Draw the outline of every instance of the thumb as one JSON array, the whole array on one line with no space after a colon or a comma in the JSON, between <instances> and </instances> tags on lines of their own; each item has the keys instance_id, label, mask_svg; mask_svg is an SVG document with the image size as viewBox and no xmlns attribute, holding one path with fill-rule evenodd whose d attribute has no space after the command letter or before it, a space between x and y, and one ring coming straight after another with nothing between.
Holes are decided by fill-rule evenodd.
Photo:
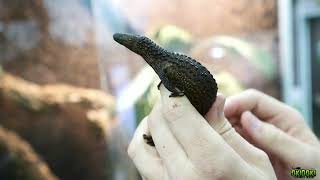
<instances>
[{"instance_id":1,"label":"thumb","mask_svg":"<svg viewBox=\"0 0 320 180\"><path fill-rule=\"evenodd\" d=\"M306 147L306 145L293 137L287 134L278 128L271 124L262 121L250 112L248 110L242 114L241 119L241 124L246 132L250 136L252 140L254 145L258 146L260 148L264 151L275 156L287 164L293 166L291 167L297 166L301 166L304 161L307 162L306 154L309 153L305 151L311 149Z\"/></svg>"}]
</instances>

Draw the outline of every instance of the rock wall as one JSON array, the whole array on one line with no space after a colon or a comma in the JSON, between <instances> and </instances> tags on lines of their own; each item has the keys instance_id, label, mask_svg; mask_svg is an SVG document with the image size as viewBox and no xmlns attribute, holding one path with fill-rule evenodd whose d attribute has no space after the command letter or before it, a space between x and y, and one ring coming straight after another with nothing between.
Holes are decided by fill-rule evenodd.
<instances>
[{"instance_id":1,"label":"rock wall","mask_svg":"<svg viewBox=\"0 0 320 180\"><path fill-rule=\"evenodd\" d=\"M4 0L0 0L0 61L6 70L25 79L39 84L58 83L66 83L82 87L93 88L100 88L100 81L98 67L98 58L94 30L93 20L89 9L82 5L80 0L59 1L39 0L30 0L22 1L16 0L10 1Z\"/></svg>"},{"instance_id":2,"label":"rock wall","mask_svg":"<svg viewBox=\"0 0 320 180\"><path fill-rule=\"evenodd\" d=\"M64 85L56 85L40 86L26 81L3 72L0 78L0 125L10 130L15 132L29 143L48 165L51 170L58 178L67 180L72 179L86 180L95 179L106 179L111 177L112 169L110 165L107 140L109 127L111 127L113 122L112 117L112 111L114 102L112 97L96 90L90 90Z\"/></svg>"},{"instance_id":3,"label":"rock wall","mask_svg":"<svg viewBox=\"0 0 320 180\"><path fill-rule=\"evenodd\" d=\"M14 133L9 131L5 129L0 126L0 160L1 168L0 179L8 180L11 179L36 180L57 180L56 176L52 174L51 170L48 167L46 163L42 161L40 157L36 154L30 145Z\"/></svg>"}]
</instances>

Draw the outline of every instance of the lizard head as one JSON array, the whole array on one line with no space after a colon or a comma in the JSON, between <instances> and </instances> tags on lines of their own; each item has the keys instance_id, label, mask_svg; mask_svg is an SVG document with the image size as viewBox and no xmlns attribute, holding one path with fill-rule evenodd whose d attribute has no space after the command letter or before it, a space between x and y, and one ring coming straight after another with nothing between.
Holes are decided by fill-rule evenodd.
<instances>
[{"instance_id":1,"label":"lizard head","mask_svg":"<svg viewBox=\"0 0 320 180\"><path fill-rule=\"evenodd\" d=\"M113 35L113 37L115 41L129 49L135 53L143 57L146 62L152 67L154 68L156 72L159 72L158 68L161 67L160 65L162 61L159 57L160 55L161 57L161 53L165 53L164 49L159 46L156 44L150 39L144 36L126 34L117 33Z\"/></svg>"},{"instance_id":2,"label":"lizard head","mask_svg":"<svg viewBox=\"0 0 320 180\"><path fill-rule=\"evenodd\" d=\"M142 36L137 35L125 34L120 33L116 33L113 35L113 39L120 44L124 46L134 52L138 54L140 54L139 45L140 44L139 42L142 37Z\"/></svg>"},{"instance_id":3,"label":"lizard head","mask_svg":"<svg viewBox=\"0 0 320 180\"><path fill-rule=\"evenodd\" d=\"M152 52L156 46L157 45L148 38L144 36L127 34L117 33L116 32L113 36L113 39L120 44L124 46L137 54L138 54L144 57L151 54L153 54L149 52Z\"/></svg>"}]
</instances>

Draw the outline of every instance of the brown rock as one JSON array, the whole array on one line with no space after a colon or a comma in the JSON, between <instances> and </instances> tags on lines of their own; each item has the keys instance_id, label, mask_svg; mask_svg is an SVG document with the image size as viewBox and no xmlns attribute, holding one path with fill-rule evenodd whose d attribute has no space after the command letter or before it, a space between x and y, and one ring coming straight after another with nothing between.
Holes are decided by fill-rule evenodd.
<instances>
[{"instance_id":1,"label":"brown rock","mask_svg":"<svg viewBox=\"0 0 320 180\"><path fill-rule=\"evenodd\" d=\"M100 88L97 50L96 46L93 21L88 10L81 6L79 0L71 0L67 2L61 1L26 0L27 1L12 0L14 1L0 0L0 20L6 32L0 31L0 48L2 51L0 54L0 62L4 63L4 69L27 80L40 84L57 83L66 83L78 86L92 88ZM15 38L9 37L9 34L15 34Z\"/></svg>"},{"instance_id":2,"label":"brown rock","mask_svg":"<svg viewBox=\"0 0 320 180\"><path fill-rule=\"evenodd\" d=\"M109 157L107 140L109 127L113 124L112 118L113 98L105 93L95 90L90 90L64 85L54 85L40 86L15 77L4 72L0 78L0 113L1 115L0 124L5 127L14 131L29 142L32 146L44 159L55 174L62 179L76 179L80 180L99 179L104 179L110 176L112 171L108 161Z\"/></svg>"},{"instance_id":3,"label":"brown rock","mask_svg":"<svg viewBox=\"0 0 320 180\"><path fill-rule=\"evenodd\" d=\"M56 176L52 174L51 170L48 168L47 164L40 159L29 144L19 137L16 134L5 129L0 126L0 165L1 169L0 174L0 179L12 179L35 180L57 180Z\"/></svg>"}]
</instances>

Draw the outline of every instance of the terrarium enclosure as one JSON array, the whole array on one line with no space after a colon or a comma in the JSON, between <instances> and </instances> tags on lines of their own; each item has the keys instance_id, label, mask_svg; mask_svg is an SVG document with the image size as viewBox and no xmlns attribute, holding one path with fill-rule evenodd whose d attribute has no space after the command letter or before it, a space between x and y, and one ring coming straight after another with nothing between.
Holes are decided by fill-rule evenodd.
<instances>
[{"instance_id":1,"label":"terrarium enclosure","mask_svg":"<svg viewBox=\"0 0 320 180\"><path fill-rule=\"evenodd\" d=\"M213 74L218 83L219 92L228 97L250 88L255 88L283 101L289 91L283 81L287 71L292 71L281 58L282 50L279 46L281 22L285 21L282 17L276 0L261 1L255 0L184 0L25 0L0 0L0 179L23 179L30 180L51 179L74 180L140 179L138 174L127 154L127 148L137 126L142 119L149 114L160 95L156 86L160 80L151 67L146 64L142 58L116 43L111 36L117 32L145 35L167 50L183 53L196 59ZM319 41L312 41L312 59L319 59ZM318 20L311 19L311 36L318 37ZM315 113L320 101L318 96L313 96ZM315 63L312 76L316 77L316 68L320 61L311 61ZM313 93L317 94L319 87L314 85ZM315 121L313 126L319 126L319 122ZM312 83L317 83L317 78L313 78Z\"/></svg>"}]
</instances>

